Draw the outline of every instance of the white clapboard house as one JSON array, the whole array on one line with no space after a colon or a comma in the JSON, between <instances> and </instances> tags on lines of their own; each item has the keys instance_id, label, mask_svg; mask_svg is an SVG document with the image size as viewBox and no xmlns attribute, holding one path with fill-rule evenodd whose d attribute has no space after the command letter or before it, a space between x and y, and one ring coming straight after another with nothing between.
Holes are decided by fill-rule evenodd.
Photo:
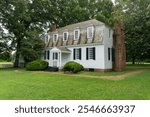
<instances>
[{"instance_id":1,"label":"white clapboard house","mask_svg":"<svg viewBox=\"0 0 150 117\"><path fill-rule=\"evenodd\" d=\"M52 29L45 37L44 39L45 43L45 50L43 58L45 61L49 62L49 66L53 67L57 67L61 70L65 64L70 61L74 61L83 65L86 70L100 71L104 71L111 70L112 68L112 55L113 37L113 29L109 27L102 22L92 19L94 20L90 20L70 25L57 29L56 30L56 25L52 25L51 29Z\"/></svg>"}]
</instances>

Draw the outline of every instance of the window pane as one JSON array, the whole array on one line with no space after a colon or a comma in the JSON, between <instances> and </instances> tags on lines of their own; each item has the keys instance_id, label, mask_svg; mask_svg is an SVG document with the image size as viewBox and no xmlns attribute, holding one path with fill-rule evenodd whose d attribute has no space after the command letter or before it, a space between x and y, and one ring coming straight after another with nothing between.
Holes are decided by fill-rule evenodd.
<instances>
[{"instance_id":1,"label":"window pane","mask_svg":"<svg viewBox=\"0 0 150 117\"><path fill-rule=\"evenodd\" d=\"M88 51L87 55L88 53L88 59L86 60L90 59L94 59L95 61L95 48L89 48L87 49Z\"/></svg>"},{"instance_id":2,"label":"window pane","mask_svg":"<svg viewBox=\"0 0 150 117\"><path fill-rule=\"evenodd\" d=\"M89 48L89 59L93 59L93 48Z\"/></svg>"},{"instance_id":3,"label":"window pane","mask_svg":"<svg viewBox=\"0 0 150 117\"><path fill-rule=\"evenodd\" d=\"M75 31L75 39L78 39L78 31Z\"/></svg>"},{"instance_id":4,"label":"window pane","mask_svg":"<svg viewBox=\"0 0 150 117\"><path fill-rule=\"evenodd\" d=\"M87 32L87 36L88 38L92 38L93 36L93 29L94 31L93 27L88 27Z\"/></svg>"},{"instance_id":5,"label":"window pane","mask_svg":"<svg viewBox=\"0 0 150 117\"><path fill-rule=\"evenodd\" d=\"M78 49L74 49L74 57L75 55L74 60L76 59L80 59L81 61L81 48L76 48Z\"/></svg>"},{"instance_id":6,"label":"window pane","mask_svg":"<svg viewBox=\"0 0 150 117\"><path fill-rule=\"evenodd\" d=\"M75 49L75 59L79 59L79 49Z\"/></svg>"},{"instance_id":7,"label":"window pane","mask_svg":"<svg viewBox=\"0 0 150 117\"><path fill-rule=\"evenodd\" d=\"M67 35L68 37L67 33L64 33L64 40L67 40Z\"/></svg>"},{"instance_id":8,"label":"window pane","mask_svg":"<svg viewBox=\"0 0 150 117\"><path fill-rule=\"evenodd\" d=\"M53 39L53 41L57 41L58 35L56 34L54 34Z\"/></svg>"}]
</instances>

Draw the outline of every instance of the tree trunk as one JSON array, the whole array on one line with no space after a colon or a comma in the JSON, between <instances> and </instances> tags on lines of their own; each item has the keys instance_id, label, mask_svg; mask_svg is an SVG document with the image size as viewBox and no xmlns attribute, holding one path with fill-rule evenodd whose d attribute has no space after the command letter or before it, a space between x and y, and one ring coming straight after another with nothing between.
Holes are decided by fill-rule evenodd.
<instances>
[{"instance_id":1,"label":"tree trunk","mask_svg":"<svg viewBox=\"0 0 150 117\"><path fill-rule=\"evenodd\" d=\"M16 68L20 67L19 66L19 62L20 52L21 40L19 39L18 38L17 43L16 53L14 66Z\"/></svg>"},{"instance_id":2,"label":"tree trunk","mask_svg":"<svg viewBox=\"0 0 150 117\"><path fill-rule=\"evenodd\" d=\"M132 64L135 64L135 57L133 55L132 60Z\"/></svg>"}]
</instances>

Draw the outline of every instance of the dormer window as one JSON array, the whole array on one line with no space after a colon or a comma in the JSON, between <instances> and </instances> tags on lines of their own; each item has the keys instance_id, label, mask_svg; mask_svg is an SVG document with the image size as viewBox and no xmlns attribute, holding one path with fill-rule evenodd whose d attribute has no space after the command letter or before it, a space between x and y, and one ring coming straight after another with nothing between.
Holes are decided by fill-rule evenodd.
<instances>
[{"instance_id":1,"label":"dormer window","mask_svg":"<svg viewBox=\"0 0 150 117\"><path fill-rule=\"evenodd\" d=\"M63 41L66 41L68 38L68 32L64 32L63 35Z\"/></svg>"},{"instance_id":2,"label":"dormer window","mask_svg":"<svg viewBox=\"0 0 150 117\"><path fill-rule=\"evenodd\" d=\"M58 39L58 34L54 34L53 36L53 40L55 43Z\"/></svg>"},{"instance_id":3,"label":"dormer window","mask_svg":"<svg viewBox=\"0 0 150 117\"><path fill-rule=\"evenodd\" d=\"M94 32L94 27L92 26L90 27L88 27L87 30L87 38L93 38Z\"/></svg>"},{"instance_id":4,"label":"dormer window","mask_svg":"<svg viewBox=\"0 0 150 117\"><path fill-rule=\"evenodd\" d=\"M45 38L45 43L48 43L50 38L50 35L46 35Z\"/></svg>"},{"instance_id":5,"label":"dormer window","mask_svg":"<svg viewBox=\"0 0 150 117\"><path fill-rule=\"evenodd\" d=\"M79 39L80 35L80 31L81 30L78 29L74 30L74 40L75 40Z\"/></svg>"}]
</instances>

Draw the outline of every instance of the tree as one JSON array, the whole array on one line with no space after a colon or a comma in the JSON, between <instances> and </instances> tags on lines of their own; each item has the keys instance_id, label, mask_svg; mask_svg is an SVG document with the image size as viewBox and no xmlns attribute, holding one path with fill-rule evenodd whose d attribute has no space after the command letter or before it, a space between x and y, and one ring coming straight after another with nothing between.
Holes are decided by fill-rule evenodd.
<instances>
[{"instance_id":1,"label":"tree","mask_svg":"<svg viewBox=\"0 0 150 117\"><path fill-rule=\"evenodd\" d=\"M10 61L11 59L11 46L10 48L8 36L7 34L6 36L3 30L1 26L0 29L0 60L5 61Z\"/></svg>"},{"instance_id":2,"label":"tree","mask_svg":"<svg viewBox=\"0 0 150 117\"><path fill-rule=\"evenodd\" d=\"M21 54L24 56L24 49L35 43L37 40L41 42L39 43L42 43L38 37L38 36L42 31L42 21L44 21L40 15L41 12L37 9L36 5L38 4L34 4L35 0L0 0L0 8L1 6L0 13L0 23L4 26L5 30L6 28L13 38L12 39L12 45L14 45L16 53L15 61L14 66L17 67L18 67L19 63L19 58ZM39 57L39 55L41 52L44 46L37 46L40 47L36 53L34 50L34 54L39 54L35 57ZM35 46L32 47L34 48L28 48L30 52L35 49ZM29 34L34 31L34 36L29 35ZM30 40L35 40L33 41L28 41ZM41 5L40 3L39 1L39 5ZM36 39L33 38L37 37L36 38ZM35 11L37 10L38 12ZM30 42L32 43L29 43Z\"/></svg>"},{"instance_id":3,"label":"tree","mask_svg":"<svg viewBox=\"0 0 150 117\"><path fill-rule=\"evenodd\" d=\"M45 47L44 46L43 40L41 39L39 39L39 35L36 34L40 33L36 31L38 30L29 30L27 33L28 37L28 39L27 37L24 41L23 39L24 43L21 44L21 54L25 61L25 63L27 63L37 59L38 58L40 58L43 52L42 53L41 48Z\"/></svg>"},{"instance_id":4,"label":"tree","mask_svg":"<svg viewBox=\"0 0 150 117\"><path fill-rule=\"evenodd\" d=\"M126 3L126 5L128 9L125 14L126 18L125 21L125 25L126 41L127 51L128 59L131 60L132 60L133 65L137 60L140 61L145 61L143 60L150 57L149 51L150 53L150 32L149 34L150 26L150 1L148 0L136 0L138 1L131 0Z\"/></svg>"},{"instance_id":5,"label":"tree","mask_svg":"<svg viewBox=\"0 0 150 117\"><path fill-rule=\"evenodd\" d=\"M53 22L58 25L56 26L58 27L62 27L67 25L72 24L83 21L88 20L95 18L96 19L104 22L108 24L108 25L112 25L113 24L112 19L112 10L113 4L111 0L64 0L51 0L51 3L48 3L53 7L47 7L47 8L49 12L48 14L51 14L55 17L50 18L48 18L52 20L49 22ZM106 18L102 20L101 16Z\"/></svg>"},{"instance_id":6,"label":"tree","mask_svg":"<svg viewBox=\"0 0 150 117\"><path fill-rule=\"evenodd\" d=\"M150 27L150 6L150 1L148 0L116 0L115 5L115 12L116 16L120 16L114 18L122 19L123 24L124 22L125 32L126 47L127 53L127 59L128 61L132 61L133 64L135 64L135 61L144 61L144 59L149 58L150 58L150 53L149 55L150 47L150 35L149 31Z\"/></svg>"},{"instance_id":7,"label":"tree","mask_svg":"<svg viewBox=\"0 0 150 117\"><path fill-rule=\"evenodd\" d=\"M102 0L98 1L98 2L96 6L97 10L96 16L95 16L97 20L101 21L108 25L109 26L113 27L114 23L113 18L113 10L114 6L111 0Z\"/></svg>"}]
</instances>

